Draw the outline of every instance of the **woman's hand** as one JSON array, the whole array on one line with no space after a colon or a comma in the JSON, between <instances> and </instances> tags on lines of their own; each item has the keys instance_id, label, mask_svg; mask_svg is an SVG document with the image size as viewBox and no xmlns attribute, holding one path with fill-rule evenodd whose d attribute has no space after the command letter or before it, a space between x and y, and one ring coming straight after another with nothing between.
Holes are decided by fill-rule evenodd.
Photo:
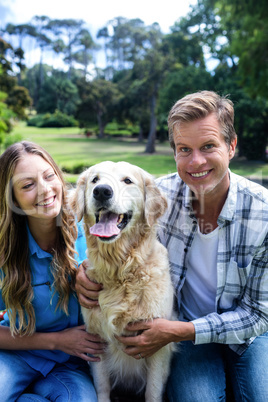
<instances>
[{"instance_id":1,"label":"woman's hand","mask_svg":"<svg viewBox=\"0 0 268 402\"><path fill-rule=\"evenodd\" d=\"M32 335L26 336L22 336L18 335L12 336L9 327L0 326L0 349L13 350L59 350L73 356L79 357L87 361L100 361L100 358L94 355L99 355L103 354L106 347L106 344L98 335L90 334L86 331L85 325L69 328L56 332L36 332Z\"/></svg>"},{"instance_id":2,"label":"woman's hand","mask_svg":"<svg viewBox=\"0 0 268 402\"><path fill-rule=\"evenodd\" d=\"M103 354L106 346L106 343L97 335L87 333L84 325L76 327L69 328L59 332L55 333L56 337L54 348L62 351L69 355L76 356L84 360L92 362L101 361L100 357L94 356L97 355ZM87 355L90 354L90 356Z\"/></svg>"},{"instance_id":3,"label":"woman's hand","mask_svg":"<svg viewBox=\"0 0 268 402\"><path fill-rule=\"evenodd\" d=\"M86 274L86 270L89 266L89 260L85 260L80 265L77 271L75 288L78 298L79 302L82 306L86 308L90 308L98 306L98 300L99 292L102 288L102 285L91 281Z\"/></svg>"}]
</instances>

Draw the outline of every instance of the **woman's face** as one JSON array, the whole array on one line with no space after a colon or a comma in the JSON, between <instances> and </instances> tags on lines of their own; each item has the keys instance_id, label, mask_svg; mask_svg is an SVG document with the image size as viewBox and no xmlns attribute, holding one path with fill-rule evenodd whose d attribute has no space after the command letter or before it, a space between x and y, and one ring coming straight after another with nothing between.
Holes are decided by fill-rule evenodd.
<instances>
[{"instance_id":1,"label":"woman's face","mask_svg":"<svg viewBox=\"0 0 268 402\"><path fill-rule=\"evenodd\" d=\"M44 159L41 156L32 154L27 154L24 158L19 161L14 172L13 179L13 187L14 201L15 205L22 209L27 216L32 219L54 219L60 214L62 203L62 185L52 166Z\"/></svg>"}]
</instances>

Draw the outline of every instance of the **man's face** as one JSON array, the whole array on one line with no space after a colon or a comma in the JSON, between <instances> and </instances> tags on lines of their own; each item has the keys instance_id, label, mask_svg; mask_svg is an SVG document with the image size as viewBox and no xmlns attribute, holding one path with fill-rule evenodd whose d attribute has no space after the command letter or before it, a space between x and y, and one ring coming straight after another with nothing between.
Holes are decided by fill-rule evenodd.
<instances>
[{"instance_id":1,"label":"man's face","mask_svg":"<svg viewBox=\"0 0 268 402\"><path fill-rule=\"evenodd\" d=\"M228 169L230 159L234 156L236 144L236 139L232 141L229 148L225 141L215 114L213 113L206 117L192 122L184 122L179 125L175 126L174 132L175 152L175 159L178 173L181 178L191 189L198 199L201 196L209 197L210 195L217 194L220 196L227 193L229 186L229 180Z\"/></svg>"}]
</instances>

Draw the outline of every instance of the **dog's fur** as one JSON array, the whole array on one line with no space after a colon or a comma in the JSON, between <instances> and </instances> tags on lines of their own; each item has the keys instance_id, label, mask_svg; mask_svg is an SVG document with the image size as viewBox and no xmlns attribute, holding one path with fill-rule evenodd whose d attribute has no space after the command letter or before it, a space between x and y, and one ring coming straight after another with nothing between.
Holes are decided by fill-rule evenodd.
<instances>
[{"instance_id":1,"label":"dog's fur","mask_svg":"<svg viewBox=\"0 0 268 402\"><path fill-rule=\"evenodd\" d=\"M129 322L145 321L160 317L171 319L173 308L173 289L170 277L167 251L156 238L157 220L164 212L167 206L166 200L156 186L152 177L146 172L136 166L123 162L102 162L86 170L78 179L77 186L70 198L71 205L80 221L83 217L90 265L86 273L90 279L104 285L99 297L99 307L88 309L82 308L83 315L88 332L98 334L109 343L107 349L101 357L101 362L92 363L93 375L99 401L109 401L110 390L116 384L120 383L125 387L140 390L146 385L146 401L157 402L162 400L163 389L168 376L173 344L168 344L151 357L139 360L129 356L123 350L123 345L116 340L115 336L128 335L125 327ZM91 234L100 210L111 212L127 219L127 225L123 222L123 227L118 234L110 236L112 232L105 237L101 237ZM104 191L104 196L100 195L99 190Z\"/></svg>"}]
</instances>

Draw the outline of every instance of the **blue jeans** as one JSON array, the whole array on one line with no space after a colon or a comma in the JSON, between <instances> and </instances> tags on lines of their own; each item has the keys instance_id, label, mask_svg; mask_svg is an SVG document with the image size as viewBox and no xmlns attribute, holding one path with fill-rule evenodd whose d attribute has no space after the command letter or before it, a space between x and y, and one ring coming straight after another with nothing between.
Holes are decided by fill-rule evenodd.
<instances>
[{"instance_id":1,"label":"blue jeans","mask_svg":"<svg viewBox=\"0 0 268 402\"><path fill-rule=\"evenodd\" d=\"M263 402L268 402L268 332L257 338L240 357L227 346L229 345L211 344L195 345L189 341L179 343L178 351L173 358L171 369L171 373L167 385L167 393L170 402L207 402L226 401L226 376L228 378L233 390L233 396L232 401Z\"/></svg>"},{"instance_id":2,"label":"blue jeans","mask_svg":"<svg viewBox=\"0 0 268 402\"><path fill-rule=\"evenodd\" d=\"M30 367L22 358L11 351L5 350L0 350L0 371L1 375L0 388L0 401L11 402L17 401L22 402L28 402L32 401L39 402L49 401L66 402L97 402L97 396L90 375L88 366L83 364L75 370L73 370L64 365L57 364L49 374L45 377L37 371Z\"/></svg>"}]
</instances>

